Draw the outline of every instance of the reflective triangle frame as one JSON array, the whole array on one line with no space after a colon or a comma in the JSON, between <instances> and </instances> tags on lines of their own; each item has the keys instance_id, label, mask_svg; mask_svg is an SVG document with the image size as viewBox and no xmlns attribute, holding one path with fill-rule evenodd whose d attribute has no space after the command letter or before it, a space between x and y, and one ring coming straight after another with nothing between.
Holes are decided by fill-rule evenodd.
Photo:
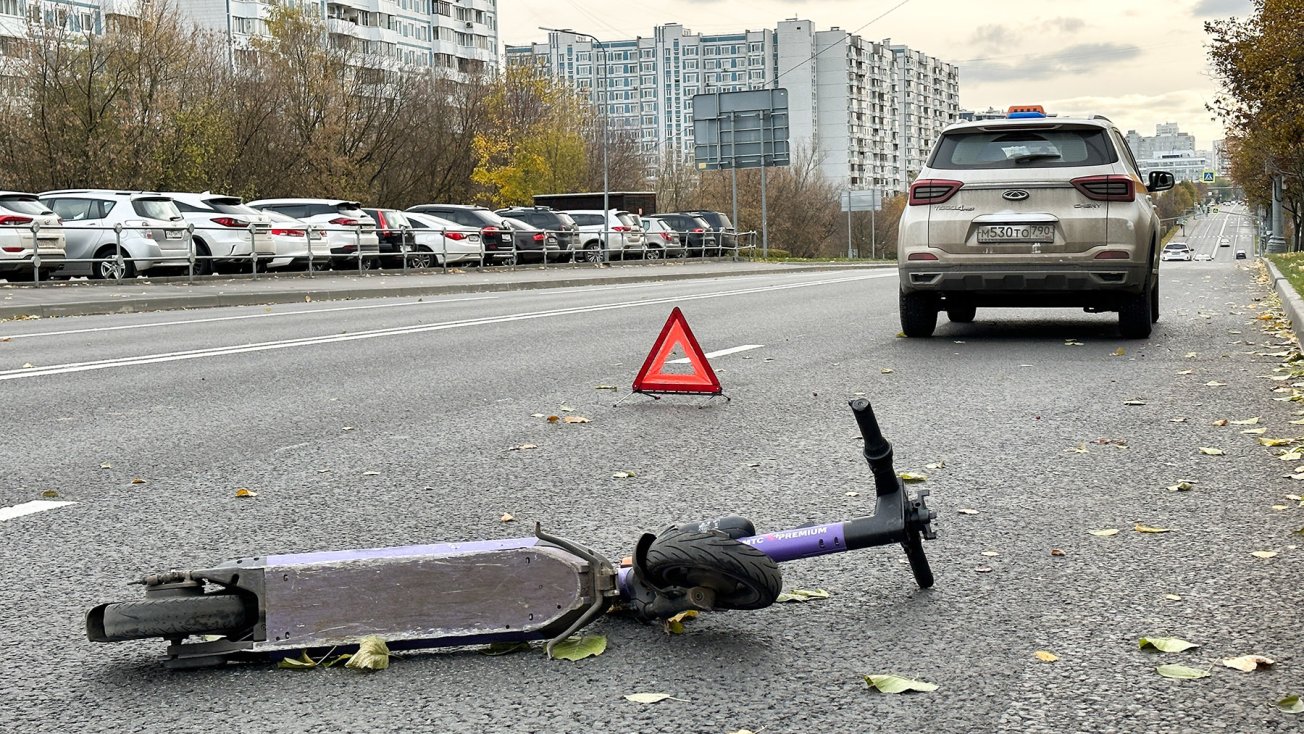
<instances>
[{"instance_id":1,"label":"reflective triangle frame","mask_svg":"<svg viewBox=\"0 0 1304 734\"><path fill-rule=\"evenodd\" d=\"M675 306L666 322L633 383L633 393L656 393L722 395L723 390L717 377L679 308ZM664 372L666 360L677 346L682 347L691 369L690 374L668 373Z\"/></svg>"}]
</instances>

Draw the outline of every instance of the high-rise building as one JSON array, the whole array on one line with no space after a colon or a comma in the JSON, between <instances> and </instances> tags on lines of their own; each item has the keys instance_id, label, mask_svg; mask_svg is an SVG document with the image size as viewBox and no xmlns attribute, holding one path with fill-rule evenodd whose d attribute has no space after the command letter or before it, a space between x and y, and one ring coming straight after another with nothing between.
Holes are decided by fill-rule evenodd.
<instances>
[{"instance_id":1,"label":"high-rise building","mask_svg":"<svg viewBox=\"0 0 1304 734\"><path fill-rule=\"evenodd\" d=\"M587 90L594 105L605 106L614 128L630 130L640 139L651 169L663 154L691 159L693 148L692 99L695 94L781 87L788 90L790 145L794 152L810 148L818 158L823 177L843 188L882 190L886 194L903 192L921 166L937 133L958 116L958 69L891 41L875 42L836 28L817 32L809 20L786 20L772 30L752 30L723 34L695 34L676 22L655 27L651 36L600 42L563 32L551 32L546 43L506 47L507 64L529 67Z\"/></svg>"},{"instance_id":2,"label":"high-rise building","mask_svg":"<svg viewBox=\"0 0 1304 734\"><path fill-rule=\"evenodd\" d=\"M360 66L397 70L432 69L455 78L487 71L497 66L497 0L286 0L288 4L300 6L325 21L329 44L350 44L358 53ZM28 33L28 22L37 22L75 32L103 33L117 19L138 17L143 0L0 0L0 55ZM185 21L227 35L232 59L255 37L267 34L266 22L272 3L267 0L174 0L173 5Z\"/></svg>"},{"instance_id":3,"label":"high-rise building","mask_svg":"<svg viewBox=\"0 0 1304 734\"><path fill-rule=\"evenodd\" d=\"M1176 123L1162 123L1156 125L1156 134L1152 136L1142 136L1134 130L1129 130L1126 135L1127 141L1144 175L1153 170L1162 170L1172 172L1178 181L1202 181L1205 171L1216 171L1215 155L1210 151L1197 150L1194 136L1181 131Z\"/></svg>"}]
</instances>

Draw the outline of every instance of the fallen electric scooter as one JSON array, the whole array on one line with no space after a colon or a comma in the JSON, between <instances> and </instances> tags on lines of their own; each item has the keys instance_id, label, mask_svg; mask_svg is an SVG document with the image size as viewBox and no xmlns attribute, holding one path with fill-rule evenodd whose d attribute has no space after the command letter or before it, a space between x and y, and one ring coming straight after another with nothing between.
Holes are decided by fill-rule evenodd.
<instances>
[{"instance_id":1,"label":"fallen electric scooter","mask_svg":"<svg viewBox=\"0 0 1304 734\"><path fill-rule=\"evenodd\" d=\"M928 589L934 582L921 542L935 537L923 490L912 499L892 468L892 447L883 437L867 399L851 401L875 484L877 505L872 516L757 535L750 521L736 516L676 526L640 537L628 565L619 565L574 542L548 534L536 525L534 538L248 557L225 562L211 569L160 573L142 578L145 599L96 605L86 616L88 638L99 643L151 638L170 640L164 665L176 669L215 666L229 661L282 657L301 650L349 652L365 635L380 635L392 651L545 639L547 651L617 604L644 620L664 619L683 611L752 610L772 605L783 587L779 562L897 543L903 547L918 586Z\"/></svg>"}]
</instances>

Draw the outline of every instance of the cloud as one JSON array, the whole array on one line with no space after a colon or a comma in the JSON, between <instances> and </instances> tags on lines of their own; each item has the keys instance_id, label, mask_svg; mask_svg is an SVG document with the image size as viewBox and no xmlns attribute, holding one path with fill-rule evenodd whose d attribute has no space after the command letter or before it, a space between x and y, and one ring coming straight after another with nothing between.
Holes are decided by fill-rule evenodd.
<instances>
[{"instance_id":1,"label":"cloud","mask_svg":"<svg viewBox=\"0 0 1304 734\"><path fill-rule=\"evenodd\" d=\"M959 62L961 83L996 82L1019 80L1026 81L1083 74L1113 63L1135 59L1142 54L1141 48L1131 44L1101 43L1086 43L1072 45L1051 53L1027 55L1008 62L1003 61L998 57Z\"/></svg>"},{"instance_id":2,"label":"cloud","mask_svg":"<svg viewBox=\"0 0 1304 734\"><path fill-rule=\"evenodd\" d=\"M1008 26L993 24L987 24L976 27L970 37L969 42L981 47L992 48L1000 48L1013 41L1016 36Z\"/></svg>"},{"instance_id":3,"label":"cloud","mask_svg":"<svg viewBox=\"0 0 1304 734\"><path fill-rule=\"evenodd\" d=\"M1199 0L1192 9L1194 17L1218 17L1241 16L1249 15L1253 8L1251 0Z\"/></svg>"},{"instance_id":4,"label":"cloud","mask_svg":"<svg viewBox=\"0 0 1304 734\"><path fill-rule=\"evenodd\" d=\"M1061 32L1070 34L1082 29L1086 24L1084 20L1079 18L1057 17L1047 22L1047 26L1053 30L1057 30Z\"/></svg>"},{"instance_id":5,"label":"cloud","mask_svg":"<svg viewBox=\"0 0 1304 734\"><path fill-rule=\"evenodd\" d=\"M1212 140L1221 136L1221 125L1205 107L1208 95L1201 90L1188 89L1173 91L1158 95L1130 94L1115 96L1085 96L1045 100L1044 105L1049 112L1066 115L1102 114L1108 117L1124 131L1134 129L1144 135L1153 135L1155 123L1166 121L1177 122L1185 132L1195 133L1199 148L1210 147Z\"/></svg>"}]
</instances>

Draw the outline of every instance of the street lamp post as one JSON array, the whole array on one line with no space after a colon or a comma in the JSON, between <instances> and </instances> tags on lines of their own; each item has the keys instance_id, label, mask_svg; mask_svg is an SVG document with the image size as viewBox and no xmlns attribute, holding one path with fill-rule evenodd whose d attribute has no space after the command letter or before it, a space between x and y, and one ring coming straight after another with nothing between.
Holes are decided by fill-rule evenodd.
<instances>
[{"instance_id":1,"label":"street lamp post","mask_svg":"<svg viewBox=\"0 0 1304 734\"><path fill-rule=\"evenodd\" d=\"M538 29L553 33L564 33L589 38L595 46L595 58L601 48L602 62L602 88L595 91L594 100L600 100L601 108L601 137L603 188L603 220L602 259L605 263L611 258L608 246L610 225L608 147L609 128L608 109L608 100L606 96L607 62L604 43L595 36L567 28L551 28L542 26ZM595 78L595 88L598 83Z\"/></svg>"}]
</instances>

